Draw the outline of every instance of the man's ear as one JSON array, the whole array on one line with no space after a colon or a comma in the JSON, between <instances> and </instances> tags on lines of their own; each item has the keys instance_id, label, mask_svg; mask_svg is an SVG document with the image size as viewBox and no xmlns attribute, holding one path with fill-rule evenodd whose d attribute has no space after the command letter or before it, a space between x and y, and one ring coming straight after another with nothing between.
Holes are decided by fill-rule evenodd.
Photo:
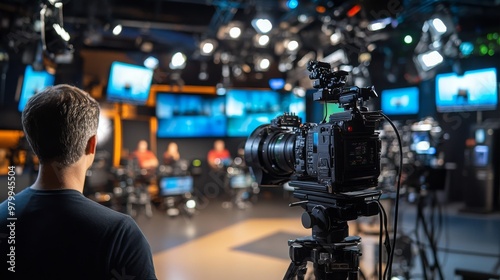
<instances>
[{"instance_id":1,"label":"man's ear","mask_svg":"<svg viewBox=\"0 0 500 280\"><path fill-rule=\"evenodd\" d=\"M85 151L85 154L89 155L90 154L95 154L96 150L97 142L97 135L94 135L90 137L87 143Z\"/></svg>"}]
</instances>

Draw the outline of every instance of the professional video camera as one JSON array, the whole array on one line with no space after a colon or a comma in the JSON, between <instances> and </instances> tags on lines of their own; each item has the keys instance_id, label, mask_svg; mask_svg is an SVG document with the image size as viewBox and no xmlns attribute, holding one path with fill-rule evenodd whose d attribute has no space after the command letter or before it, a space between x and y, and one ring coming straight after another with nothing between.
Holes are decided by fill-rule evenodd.
<instances>
[{"instance_id":1,"label":"professional video camera","mask_svg":"<svg viewBox=\"0 0 500 280\"><path fill-rule=\"evenodd\" d=\"M290 206L301 205L305 211L302 216L303 227L312 229L312 236L289 241L291 263L284 279L305 274L307 261L313 262L316 279L357 279L360 237L348 237L348 228L347 221L356 219L360 216L371 216L379 213L378 201L381 192L376 189L380 172L380 142L379 135L375 128L382 115L379 111L369 111L362 103L377 95L373 87L362 88L345 86L348 73L344 71L332 71L328 63L311 61L307 68L310 72L309 79L314 80L313 87L319 90L312 95L315 101L330 103L337 103L344 108L343 112L330 115L328 122L302 124L301 120L293 114L285 114L276 118L268 125L260 125L249 137L245 146L245 160L260 185L277 185L289 181L289 185L294 187L293 196L301 201Z\"/></svg>"}]
</instances>

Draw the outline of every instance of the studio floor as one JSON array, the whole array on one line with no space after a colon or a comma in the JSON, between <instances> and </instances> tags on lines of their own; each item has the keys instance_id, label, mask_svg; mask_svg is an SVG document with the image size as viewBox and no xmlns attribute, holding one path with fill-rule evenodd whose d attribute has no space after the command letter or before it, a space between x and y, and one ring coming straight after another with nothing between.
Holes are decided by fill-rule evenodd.
<instances>
[{"instance_id":1,"label":"studio floor","mask_svg":"<svg viewBox=\"0 0 500 280\"><path fill-rule=\"evenodd\" d=\"M153 217L148 218L142 212L135 219L148 239L152 248L155 267L158 279L179 280L253 279L282 279L290 263L287 240L310 235L310 231L303 228L301 222L302 209L298 207L289 208L290 198L285 194L277 192L267 193L263 191L249 207L242 209L227 203L222 197L203 200L193 217L181 215L172 218L158 208L154 208ZM457 269L495 275L500 274L500 213L480 214L462 212L463 205L459 203L449 203L442 206L441 227L437 226L440 222L438 214L434 215L437 232L433 233L438 236L437 253L443 279L483 279L481 278L467 278L456 274ZM417 215L416 206L401 200L398 236L407 235L413 242L412 249L410 279L440 279L439 270L434 269L434 273L425 277L422 268L421 256L416 249L416 223ZM376 273L378 250L378 235L359 233L362 238L361 249L363 254L360 266L366 279L378 279ZM357 228L356 224L367 227L374 220L362 218L349 224L351 233ZM433 256L429 246L424 245L429 263L433 264ZM396 259L393 268L401 267L401 261ZM428 244L420 233L421 244ZM430 218L430 210L424 208L424 212Z\"/></svg>"}]
</instances>

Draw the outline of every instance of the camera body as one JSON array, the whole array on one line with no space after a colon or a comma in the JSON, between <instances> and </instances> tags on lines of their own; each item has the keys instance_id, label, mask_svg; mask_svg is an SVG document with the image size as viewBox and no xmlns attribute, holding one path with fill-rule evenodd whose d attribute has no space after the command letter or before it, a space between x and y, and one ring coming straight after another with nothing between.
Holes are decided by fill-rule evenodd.
<instances>
[{"instance_id":1,"label":"camera body","mask_svg":"<svg viewBox=\"0 0 500 280\"><path fill-rule=\"evenodd\" d=\"M380 154L381 144L378 133L375 128L378 122L382 117L378 111L368 111L361 103L377 95L373 88L345 87L347 72L342 71L332 72L329 64L315 61L311 61L307 69L311 71L310 78L315 80L313 86L319 90L313 94L314 101L337 103L344 108L343 112L330 115L328 122L318 123L302 123L298 117L292 114L285 114L278 117L268 125L259 126L249 137L245 146L245 158L258 183L262 185L277 185L289 181L291 186L303 192L324 196L319 194L333 194L363 190L377 186L380 173Z\"/></svg>"}]
</instances>

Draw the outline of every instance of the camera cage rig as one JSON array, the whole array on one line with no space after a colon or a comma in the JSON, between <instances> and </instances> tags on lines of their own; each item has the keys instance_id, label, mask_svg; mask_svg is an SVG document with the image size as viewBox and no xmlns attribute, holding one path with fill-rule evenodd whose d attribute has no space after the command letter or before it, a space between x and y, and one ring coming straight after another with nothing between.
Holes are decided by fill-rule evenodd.
<instances>
[{"instance_id":1,"label":"camera cage rig","mask_svg":"<svg viewBox=\"0 0 500 280\"><path fill-rule=\"evenodd\" d=\"M317 129L318 124L310 123L303 124L296 115L286 113L272 120L271 124L258 127L248 139L245 148L246 160L258 182L268 182L264 184L274 185L288 181L290 186L294 188L293 196L299 200L289 206L301 206L305 211L302 216L302 225L312 231L313 235L288 241L291 262L284 279L302 278L307 270L306 265L308 261L313 262L315 279L358 279L360 250L358 246L361 240L359 236L349 236L347 221L355 220L360 216L371 216L379 214L379 199L382 192L376 189L380 172L380 140L375 129L378 122L383 118L383 114L377 111L370 111L363 106L363 102L378 96L373 86L364 88L345 86L348 73L344 71L331 71L330 64L317 61L310 61L307 68L311 72L309 78L314 80L313 85L318 91L313 94L313 100L328 103L338 103L345 111L330 115L328 123L333 127L328 137L333 138L345 137L336 131L361 131L359 135L368 143L374 143L372 149L372 161L379 164L370 164L371 172L363 173L363 163L356 158L362 156L358 153L354 157L345 159L343 162L359 164L355 171L362 171L352 175L357 180L319 180L321 170L313 176L300 176L309 172L307 165L310 158L303 154L308 129ZM371 148L371 144L364 147L339 145L343 148L352 148L362 151ZM331 139L329 154L335 154L334 147L340 144ZM327 174L336 174L351 171L342 167ZM298 157L306 157L303 161L293 161ZM295 133L294 138L285 133ZM347 137L344 142L354 141ZM257 161L259 168L254 168ZM317 181L311 180L316 175ZM333 169L331 165L327 164L328 168Z\"/></svg>"}]
</instances>

